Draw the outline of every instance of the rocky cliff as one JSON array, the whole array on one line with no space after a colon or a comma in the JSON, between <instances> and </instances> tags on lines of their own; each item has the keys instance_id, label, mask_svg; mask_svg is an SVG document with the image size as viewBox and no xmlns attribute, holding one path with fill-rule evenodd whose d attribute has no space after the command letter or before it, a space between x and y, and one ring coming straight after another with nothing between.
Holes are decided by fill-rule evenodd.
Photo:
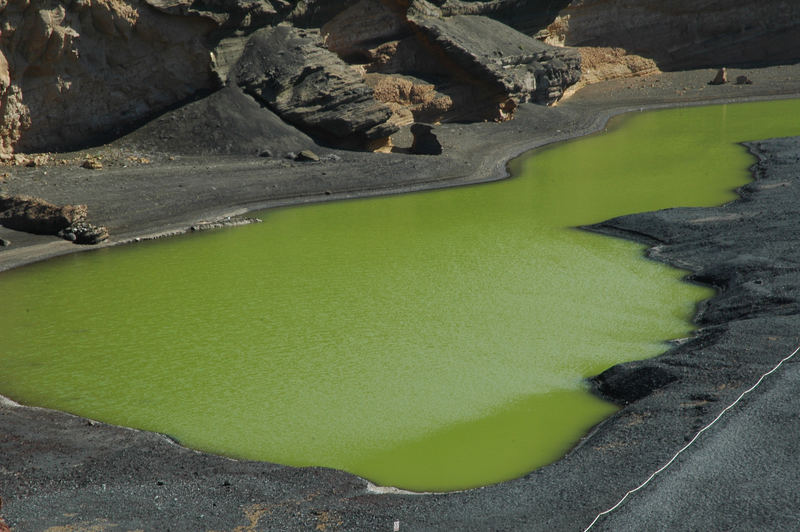
<instances>
[{"instance_id":1,"label":"rocky cliff","mask_svg":"<svg viewBox=\"0 0 800 532\"><path fill-rule=\"evenodd\" d=\"M562 9L543 34L551 44L581 47L612 47L651 59L663 70L705 67L761 65L800 61L800 3L783 0L763 0L759 2L744 2L732 0L676 0L667 2L659 0L574 0Z\"/></svg>"},{"instance_id":2,"label":"rocky cliff","mask_svg":"<svg viewBox=\"0 0 800 532\"><path fill-rule=\"evenodd\" d=\"M787 61L800 58L800 5L778 0L765 0L757 5L727 0L661 2L645 0L205 0L0 0L0 157L15 152L64 150L106 141L172 108L189 103L226 86L243 90L270 118L258 134L269 138L274 116L322 143L360 149L378 149L398 127L412 123L454 120L509 120L518 104L529 101L551 105L580 78L582 59L584 80L639 74L661 69ZM222 138L227 153L249 152L253 144ZM274 131L275 138L287 132L283 125Z\"/></svg>"},{"instance_id":3,"label":"rocky cliff","mask_svg":"<svg viewBox=\"0 0 800 532\"><path fill-rule=\"evenodd\" d=\"M11 0L0 4L0 152L64 150L106 140L167 110L229 85L237 85L280 118L325 143L354 148L377 147L402 124L421 119L506 119L517 104L530 100L552 103L579 75L577 54L566 50L556 50L493 20L466 16L450 17L432 3L383 0L340 1L150 0ZM499 35L510 36L502 42L492 42Z\"/></svg>"}]
</instances>

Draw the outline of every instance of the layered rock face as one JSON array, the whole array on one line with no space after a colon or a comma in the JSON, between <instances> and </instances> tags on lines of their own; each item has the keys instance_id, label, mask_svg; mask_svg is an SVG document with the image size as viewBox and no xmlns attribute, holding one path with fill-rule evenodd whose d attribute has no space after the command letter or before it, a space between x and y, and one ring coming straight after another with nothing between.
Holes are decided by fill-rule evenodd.
<instances>
[{"instance_id":1,"label":"layered rock face","mask_svg":"<svg viewBox=\"0 0 800 532\"><path fill-rule=\"evenodd\" d=\"M72 2L49 0L12 0L0 5L0 145L1 151L39 151L45 149L64 149L83 144L160 110L190 96L198 90L211 88L215 82L209 67L209 51L201 44L214 25L202 18L193 16L172 17L158 12L136 2L123 0L76 0Z\"/></svg>"},{"instance_id":2,"label":"layered rock face","mask_svg":"<svg viewBox=\"0 0 800 532\"><path fill-rule=\"evenodd\" d=\"M361 0L321 27L328 48L363 68L368 73L367 80L376 90L376 95L391 105L398 121L477 120L485 119L500 120L508 119L516 106L527 101L549 104L559 99L565 89L580 79L580 57L575 51L547 45L491 18L461 13L483 11L441 9L432 3L416 0L407 5L401 1Z\"/></svg>"},{"instance_id":3,"label":"layered rock face","mask_svg":"<svg viewBox=\"0 0 800 532\"><path fill-rule=\"evenodd\" d=\"M380 0L297 1L193 0L11 0L0 5L0 153L70 149L105 140L180 103L228 84L236 85L290 124L326 143L355 148L378 146L401 125L418 119L439 120L449 115L478 119L505 119L518 103L530 100L553 102L560 94L560 87L575 81L579 74L575 54L548 51L536 41L494 21L477 17L448 17L434 5L424 1ZM383 45L377 56L369 58L372 43ZM298 26L323 26L322 33L312 27L299 30ZM508 35L502 42L491 43L498 35Z\"/></svg>"},{"instance_id":4,"label":"layered rock face","mask_svg":"<svg viewBox=\"0 0 800 532\"><path fill-rule=\"evenodd\" d=\"M399 128L388 121L392 114L388 106L376 100L371 88L364 84L360 75L337 56L323 47L320 35L315 31L297 29L287 25L259 30L250 37L235 70L235 83L262 102L290 123L318 138L329 142L340 143L345 139L357 147L369 142L387 138Z\"/></svg>"},{"instance_id":5,"label":"layered rock face","mask_svg":"<svg viewBox=\"0 0 800 532\"><path fill-rule=\"evenodd\" d=\"M379 148L398 127L416 122L509 119L518 104L529 101L551 105L583 74L586 81L651 72L657 69L776 62L800 59L800 4L777 0L765 0L758 4L721 0L662 2L653 0L0 0L0 158L12 153L63 150L107 141L171 108L227 86L240 88L266 110L325 144L362 149ZM259 139L285 134L286 127L274 127L271 119L258 131ZM231 139L225 153L243 152L239 142ZM239 109L248 106L233 92Z\"/></svg>"},{"instance_id":6,"label":"layered rock face","mask_svg":"<svg viewBox=\"0 0 800 532\"><path fill-rule=\"evenodd\" d=\"M745 2L730 0L678 0L666 2L659 0L573 0L559 14L547 29L547 42L569 46L588 47L611 47L651 59L663 70L689 68L794 62L800 58L800 3L781 0L765 0L758 2Z\"/></svg>"}]
</instances>

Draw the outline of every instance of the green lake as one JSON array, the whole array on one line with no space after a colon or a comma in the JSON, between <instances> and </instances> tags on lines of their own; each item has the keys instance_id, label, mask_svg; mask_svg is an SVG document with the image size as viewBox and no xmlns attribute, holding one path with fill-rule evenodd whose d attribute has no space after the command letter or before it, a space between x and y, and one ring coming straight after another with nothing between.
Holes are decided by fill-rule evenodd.
<instances>
[{"instance_id":1,"label":"green lake","mask_svg":"<svg viewBox=\"0 0 800 532\"><path fill-rule=\"evenodd\" d=\"M619 362L655 356L666 349L664 340L691 335L694 306L713 291L680 281L685 273L643 258L642 246L571 228L628 213L671 207L721 204L737 197L732 189L748 182L753 159L737 141L800 134L800 100L633 113L613 120L606 132L535 151L510 165L517 177L496 183L399 196L288 208L259 213L265 223L71 255L0 274L0 392L18 401L68 411L107 422L166 433L190 447L231 456L296 465L319 465L348 470L379 484L432 492L468 488L517 477L559 458L591 428L616 408L588 394L585 379Z\"/></svg>"}]
</instances>

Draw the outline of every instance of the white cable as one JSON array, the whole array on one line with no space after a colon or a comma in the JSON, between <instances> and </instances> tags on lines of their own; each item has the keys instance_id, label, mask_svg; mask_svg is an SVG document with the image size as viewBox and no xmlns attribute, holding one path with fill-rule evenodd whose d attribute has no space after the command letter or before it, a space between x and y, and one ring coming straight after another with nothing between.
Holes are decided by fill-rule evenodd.
<instances>
[{"instance_id":1,"label":"white cable","mask_svg":"<svg viewBox=\"0 0 800 532\"><path fill-rule=\"evenodd\" d=\"M610 513L622 505L629 496L643 488L659 474L669 467L677 458L681 454L697 440L700 435L716 423L723 415L734 407L743 397L757 388L767 376L773 373L779 369L783 363L795 356L800 350L800 344L790 355L785 357L775 366L770 370L762 375L755 384L746 390L732 403L721 411L714 420L699 430L691 440L679 450L675 454L669 461L653 473L642 483L638 486L630 490L612 507L599 513L589 525L583 530L586 532L590 530L601 517Z\"/></svg>"}]
</instances>

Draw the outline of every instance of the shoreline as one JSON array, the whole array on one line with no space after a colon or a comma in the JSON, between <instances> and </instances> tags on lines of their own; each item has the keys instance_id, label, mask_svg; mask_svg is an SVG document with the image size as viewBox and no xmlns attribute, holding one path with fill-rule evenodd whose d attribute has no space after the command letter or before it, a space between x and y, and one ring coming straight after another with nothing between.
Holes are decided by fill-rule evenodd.
<instances>
[{"instance_id":1,"label":"shoreline","mask_svg":"<svg viewBox=\"0 0 800 532\"><path fill-rule=\"evenodd\" d=\"M672 108L743 103L800 97L800 69L799 65L765 68L760 71L773 73L779 69L790 69L798 75L789 87L778 92L745 86L728 85L714 88L716 95L687 98L660 94L626 99L613 98L620 86L673 76L672 86L696 85L714 73L713 69L671 73L659 73L639 78L613 80L585 86L569 99L550 109L530 103L522 105L515 120L500 123L446 124L433 128L448 149L440 156L378 154L319 148L342 159L336 163L289 163L244 156L172 156L162 153L159 160L145 166L96 171L73 168L67 170L84 174L73 181L74 193L65 195L64 187L48 185L46 175L56 173L55 179L64 179L64 169L51 165L31 169L12 167L19 175L0 182L0 191L34 195L56 203L88 204L90 222L110 227L111 233L108 241L92 246L73 245L57 237L30 235L0 227L0 238L6 238L15 245L0 251L0 272L69 253L188 233L193 225L219 222L227 218L239 218L253 212L325 202L375 197L486 183L511 178L508 167L513 160L535 149L600 132L612 118L629 113ZM203 166L242 174L235 182L217 193L214 201L188 201L186 192L170 193L168 197L170 212L134 212L124 203L142 201L130 196L108 199L116 195L103 188L108 180L134 180L148 174L154 176L154 188L176 175L186 175ZM246 197L232 190L236 185L258 173L276 171L300 181L284 191L260 190ZM137 151L124 137L106 145L74 153L80 154L118 152L127 153ZM303 177L304 171L323 172L331 176L327 186ZM408 172L407 176L382 181L375 174L383 170ZM373 176L351 184L346 172L352 169ZM508 143L497 142L485 145L479 141L485 134L503 136ZM205 185L214 182L211 175L201 175ZM543 121L540 132L527 129L539 127L537 120ZM457 145L466 136L467 146ZM758 68L741 71L751 73ZM339 168L343 160L347 168Z\"/></svg>"},{"instance_id":2,"label":"shoreline","mask_svg":"<svg viewBox=\"0 0 800 532\"><path fill-rule=\"evenodd\" d=\"M17 438L27 438L35 450L29 451L20 449L16 451L18 460L26 465L21 470L29 472L44 455L36 453L53 452L54 448L72 450L62 459L79 463L74 467L84 467L85 462L72 457L72 453L95 464L89 476L107 479L99 491L97 481L82 482L79 478L66 477L54 469L48 472L32 474L34 481L20 480L16 474L13 484L19 492L9 495L7 491L11 486L7 473L0 473L0 496L8 503L2 513L12 526L24 521L32 528L73 522L60 516L80 503L68 502L69 494L77 490L83 497L83 508L88 508L84 515L77 514L83 523L96 523L103 518L129 526L145 522L143 517L128 509L116 509L114 514L108 514L108 506L130 503L140 507L151 503L158 494L172 489L173 498L183 504L172 509L170 514L151 514L151 526L164 522L176 523L187 507L197 509L221 500L226 509L220 515L210 516L196 512L196 521L187 521L203 527L231 527L236 523L244 523L254 515L260 515L254 522L260 527L267 528L281 524L292 523L288 528L305 528L311 525L324 523L323 514L329 515L327 525L334 529L340 526L347 529L389 529L395 520L412 524L410 529L438 529L462 526L498 526L502 523L518 523L508 528L542 529L561 526L588 523L596 512L604 508L603 504L614 498L601 488L607 484L609 475L614 478L619 489L631 483L658 460L653 456L662 456L686 431L685 427L710 416L710 412L693 412L685 419L674 413L659 421L667 426L671 435L662 435L655 444L638 442L636 446L617 452L613 450L621 445L620 435L628 435L630 440L637 441L631 434L646 425L651 431L655 415L651 409L653 401L660 401L660 408L675 407L674 397L658 397L656 392L634 401L614 416L600 423L561 460L518 479L463 492L421 495L380 494L370 493L365 481L346 473L318 468L298 469L261 462L242 462L205 454L179 447L166 447L159 441L163 436L138 431L133 435L124 436L126 431L136 430L109 426L58 412L32 407L14 407L0 403L0 414L5 426L13 427ZM776 95L748 95L731 102L729 95L714 100L682 102L655 101L646 106L631 99L627 105L613 105L613 97L606 104L596 96L593 104L591 94L582 101L580 92L571 99L551 111L551 128L530 137L512 140L519 132L513 131L533 124L551 110L532 107L521 108L521 123L509 122L501 124L451 125L441 126L444 141L452 143L471 135L473 144L483 146L482 139L486 133L500 135L500 142L495 141L480 154L471 153L471 145L459 145L444 163L417 158L425 156L390 157L390 161L401 160L397 167L415 170L410 181L400 184L395 183L382 188L347 190L347 183L333 183L339 186L326 195L326 184L308 180L301 184L317 186L316 194L257 200L248 204L232 192L236 185L253 178L253 173L275 167L276 160L253 170L253 161L236 158L232 164L235 170L245 167L243 172L227 190L231 192L228 206L214 208L213 201L190 203L172 217L160 218L157 225L177 234L185 232L201 219L218 219L267 207L304 204L320 201L346 199L391 193L399 193L492 181L506 177L508 160L534 148L601 130L612 116L644 108L648 110L685 105L697 105L731 103L756 99L775 99ZM613 391L621 388L614 380L624 384L640 379L644 373L650 380L639 385L650 386L649 391L662 386L652 386L653 381L675 372L674 368L664 361L679 358L676 354L708 348L707 318L709 310L720 297L720 293L698 310L697 319L701 328L696 336L656 358L622 365L611 374L597 377L600 386L609 385ZM649 234L652 239L644 243L651 247L655 241L661 243L647 253L650 257L676 266L678 260L689 264L693 273L689 279L707 283L713 276L702 277L700 263L671 255L664 247L669 245L670 241L658 232L660 226L648 227L659 213L644 213L597 224L596 231L635 240L637 234ZM6 254L13 249L0 252L0 271L52 256L77 251L74 245L64 241L64 246L45 237L48 241L28 244L23 240L20 253L9 260ZM132 241L136 238L142 238L149 226L142 222L141 211L133 209L123 213L120 221L114 222L113 216L104 214L101 208L101 215L112 221L112 237L120 240L106 245ZM361 154L344 154L341 161L322 165L327 171L344 161L346 168L336 170L341 173L360 165L364 168L369 157L385 157L377 154L365 157ZM118 481L119 490L112 498L105 496L106 487L116 475L124 479L138 478L140 486ZM156 462L166 472L141 470L141 465L148 456L157 458ZM319 167L301 163L293 163L284 170L294 175ZM34 183L37 169L27 171L30 177L26 183L20 182L21 188L31 183L48 190L58 191L56 187ZM105 460L97 460L95 456L118 456L128 454L121 465ZM740 199L729 204L711 208L703 208L703 213L729 209L729 205L741 203ZM692 386L683 385L683 389L673 392L680 397L693 394ZM627 463L625 459L638 461L627 472L619 471L619 464ZM38 488L52 488L58 493L55 499L46 494L38 493ZM565 132L556 127L564 118L573 121ZM680 374L684 377L691 365L681 358ZM800 78L793 93L777 97L800 97ZM709 77L706 70L699 73L688 73L697 79ZM188 498L193 489L203 494L195 501ZM90 218L93 223L108 223L92 216L93 206L90 202ZM631 425L624 424L641 416L647 422ZM154 169L138 167L134 177ZM176 166L164 162L160 169L174 170ZM472 505L466 514L458 514L465 504ZM460 154L468 158L466 165L456 160ZM192 158L186 171L193 164L207 165ZM382 160L379 169L393 169ZM607 451L597 452L596 448L611 445ZM430 173L444 178L424 179ZM91 195L92 182L83 191ZM593 91L603 91L602 87L589 86ZM596 115L587 116L594 104ZM101 437L87 435L91 432L102 433ZM0 465L12 473L11 469L0 460ZM194 469L194 477L186 472L187 468ZM755 181L741 189L749 191ZM258 208L241 210L256 203ZM263 477L267 478L266 486L258 480ZM261 180L260 184L274 184L268 180ZM500 157L516 151L515 155L505 158ZM179 202L180 196L176 195L170 200ZM720 323L710 322L712 326L721 327ZM8 447L0 437L0 446ZM647 453L642 453L641 445L645 445ZM610 83L609 91L613 93L614 85ZM13 464L13 459L6 453L7 459ZM643 232L638 229L640 225L647 229ZM210 466L211 471L203 470L204 466ZM710 347L719 343L717 337ZM154 481L141 483L143 478ZM616 83L631 83L631 79ZM163 181L155 179L153 186ZM102 174L88 174L95 178ZM211 522L202 519L212 517ZM45 512L38 517L37 511ZM641 78L632 81L638 84ZM160 515L166 520L157 520ZM44 427L40 432L36 427ZM194 524L186 528L196 528Z\"/></svg>"}]
</instances>

